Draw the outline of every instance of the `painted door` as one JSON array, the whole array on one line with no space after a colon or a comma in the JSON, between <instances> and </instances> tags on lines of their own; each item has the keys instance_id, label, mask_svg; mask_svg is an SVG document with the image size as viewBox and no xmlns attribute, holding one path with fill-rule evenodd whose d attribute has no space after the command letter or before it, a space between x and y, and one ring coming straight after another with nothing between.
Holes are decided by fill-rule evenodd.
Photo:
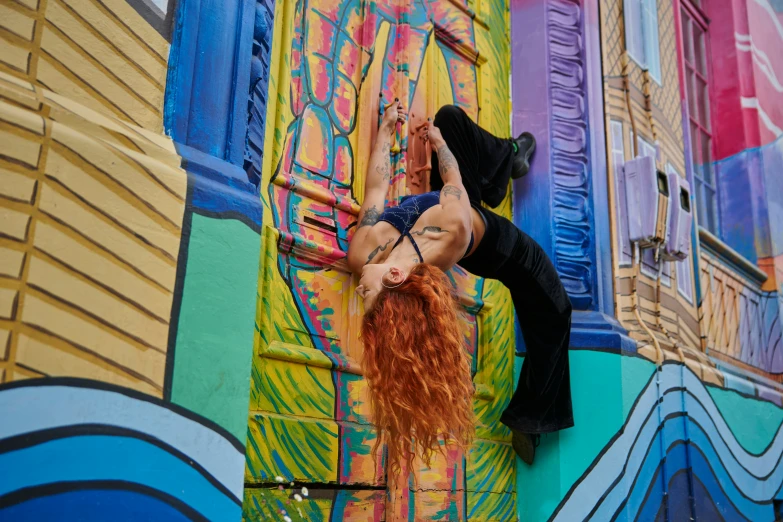
<instances>
[{"instance_id":1,"label":"painted door","mask_svg":"<svg viewBox=\"0 0 783 522\"><path fill-rule=\"evenodd\" d=\"M507 431L498 421L513 388L513 311L507 291L499 283L476 278L457 268L449 272L461 299L466 348L472 356L476 387L477 439L467 456L451 448L428 469L418 465L405 482L386 484L383 455L371 452L376 436L369 414L366 386L359 363L362 349L359 337L362 309L344 259L355 224L364 187L364 173L377 128L380 101L406 100L412 115L397 137L401 151L391 159L395 171L388 199L392 203L406 193L427 190L428 180L424 150L412 134L417 126L446 102L461 106L484 127L502 136L509 132L507 7L504 0L434 1L293 0L277 2L261 188L264 214L256 339L248 433L245 508L246 519L361 520L509 520L515 518L515 462ZM499 211L510 212L508 199Z\"/></svg>"}]
</instances>

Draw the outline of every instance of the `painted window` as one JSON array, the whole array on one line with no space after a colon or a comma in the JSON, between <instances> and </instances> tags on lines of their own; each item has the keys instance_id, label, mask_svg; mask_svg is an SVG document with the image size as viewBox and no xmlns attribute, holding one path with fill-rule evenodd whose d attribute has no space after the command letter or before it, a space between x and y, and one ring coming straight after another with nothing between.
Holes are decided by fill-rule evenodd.
<instances>
[{"instance_id":1,"label":"painted window","mask_svg":"<svg viewBox=\"0 0 783 522\"><path fill-rule=\"evenodd\" d=\"M660 52L658 22L657 0L624 0L624 12L626 43L627 49L632 58L644 68L648 70L652 78L660 84L661 80Z\"/></svg>"},{"instance_id":2,"label":"painted window","mask_svg":"<svg viewBox=\"0 0 783 522\"><path fill-rule=\"evenodd\" d=\"M626 199L625 192L625 180L622 169L625 162L625 157L623 137L623 125L621 121L612 120L610 123L612 164L614 171L615 188L617 205L617 236L618 262L620 266L630 266L632 262L631 246L629 240Z\"/></svg>"},{"instance_id":3,"label":"painted window","mask_svg":"<svg viewBox=\"0 0 783 522\"><path fill-rule=\"evenodd\" d=\"M693 287L691 267L693 262L690 256L683 260L675 262L676 277L677 283L677 287L679 294L683 296L689 303L693 304L693 298L692 289ZM675 168L669 163L667 163L666 168L667 175L672 173L679 175Z\"/></svg>"},{"instance_id":4,"label":"painted window","mask_svg":"<svg viewBox=\"0 0 783 522\"><path fill-rule=\"evenodd\" d=\"M691 146L694 166L694 188L699 225L719 236L718 194L714 167L712 161L712 137L709 98L709 37L707 21L703 11L704 0L683 0L681 9L683 40L683 57L685 73L685 85L689 110Z\"/></svg>"}]
</instances>

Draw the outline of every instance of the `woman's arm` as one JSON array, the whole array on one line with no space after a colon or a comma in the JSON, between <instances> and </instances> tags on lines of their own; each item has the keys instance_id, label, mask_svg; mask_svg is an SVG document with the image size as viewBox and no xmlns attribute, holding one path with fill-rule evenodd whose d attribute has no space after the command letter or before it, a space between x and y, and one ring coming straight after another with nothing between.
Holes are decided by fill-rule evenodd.
<instances>
[{"instance_id":1,"label":"woman's arm","mask_svg":"<svg viewBox=\"0 0 783 522\"><path fill-rule=\"evenodd\" d=\"M371 154L365 181L365 192L358 218L357 229L354 233L348 251L348 265L352 272L360 272L367 260L367 254L379 245L368 244L368 235L372 227L378 220L384 208L391 177L391 164L390 159L391 137L397 122L405 120L405 113L401 108L401 103L397 102L386 110L374 145Z\"/></svg>"},{"instance_id":2,"label":"woman's arm","mask_svg":"<svg viewBox=\"0 0 783 522\"><path fill-rule=\"evenodd\" d=\"M444 184L440 194L440 202L444 209L444 214L454 221L454 226L463 226L460 231L471 231L471 207L469 199L463 184L457 161L453 154L448 147L439 130L430 121L425 135L438 155L439 172Z\"/></svg>"}]
</instances>

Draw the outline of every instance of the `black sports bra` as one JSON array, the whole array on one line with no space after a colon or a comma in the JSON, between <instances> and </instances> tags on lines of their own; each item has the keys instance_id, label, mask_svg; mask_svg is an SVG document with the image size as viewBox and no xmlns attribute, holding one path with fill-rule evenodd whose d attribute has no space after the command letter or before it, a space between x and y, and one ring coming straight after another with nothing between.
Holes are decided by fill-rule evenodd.
<instances>
[{"instance_id":1,"label":"black sports bra","mask_svg":"<svg viewBox=\"0 0 783 522\"><path fill-rule=\"evenodd\" d=\"M423 262L423 258L417 244L416 243L410 232L417 220L425 211L439 203L440 199L440 195L438 191L435 191L413 196L407 196L402 199L398 206L386 208L383 213L379 216L379 221L384 221L389 223L400 232L400 236L392 248L392 250L402 242L405 237L408 237L416 252L421 262ZM471 238L465 254L466 255L470 252L474 242L474 237L471 231Z\"/></svg>"}]
</instances>

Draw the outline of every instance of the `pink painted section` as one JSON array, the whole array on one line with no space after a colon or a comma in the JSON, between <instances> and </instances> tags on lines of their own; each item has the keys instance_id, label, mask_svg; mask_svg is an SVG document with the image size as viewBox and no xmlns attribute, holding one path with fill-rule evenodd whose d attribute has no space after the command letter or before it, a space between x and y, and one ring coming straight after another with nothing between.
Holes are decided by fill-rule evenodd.
<instances>
[{"instance_id":1,"label":"pink painted section","mask_svg":"<svg viewBox=\"0 0 783 522\"><path fill-rule=\"evenodd\" d=\"M710 7L711 28L710 37L712 61L711 76L711 111L713 115L720 115L719 118L712 117L715 160L720 160L738 153L747 148L758 146L758 127L755 114L750 115L741 108L740 97L752 95L753 89L753 71L749 53L737 51L735 33L747 32L747 22L744 15L744 7L736 4L745 4L745 0L733 0L724 2L714 2ZM678 30L678 41L681 50L682 32ZM748 115L753 117L748 126L745 120ZM683 98L686 91L682 90ZM736 7L741 7L738 13ZM739 15L737 20L735 13Z\"/></svg>"},{"instance_id":2,"label":"pink painted section","mask_svg":"<svg viewBox=\"0 0 783 522\"><path fill-rule=\"evenodd\" d=\"M780 2L771 2L767 0L747 0L749 35L752 42L752 50L743 54L752 55L755 84L754 94L758 102L759 110L746 107L745 112L759 113L762 109L766 117L759 116L758 126L760 139L759 144L764 145L775 141L783 132L783 51L783 13L774 11L773 3L780 6Z\"/></svg>"},{"instance_id":3,"label":"pink painted section","mask_svg":"<svg viewBox=\"0 0 783 522\"><path fill-rule=\"evenodd\" d=\"M714 156L716 161L728 158L742 151L771 143L779 137L783 126L783 32L783 13L775 13L770 0L729 0L709 3L709 27L712 62L711 77L711 107L713 116ZM678 33L678 43L682 39Z\"/></svg>"}]
</instances>

